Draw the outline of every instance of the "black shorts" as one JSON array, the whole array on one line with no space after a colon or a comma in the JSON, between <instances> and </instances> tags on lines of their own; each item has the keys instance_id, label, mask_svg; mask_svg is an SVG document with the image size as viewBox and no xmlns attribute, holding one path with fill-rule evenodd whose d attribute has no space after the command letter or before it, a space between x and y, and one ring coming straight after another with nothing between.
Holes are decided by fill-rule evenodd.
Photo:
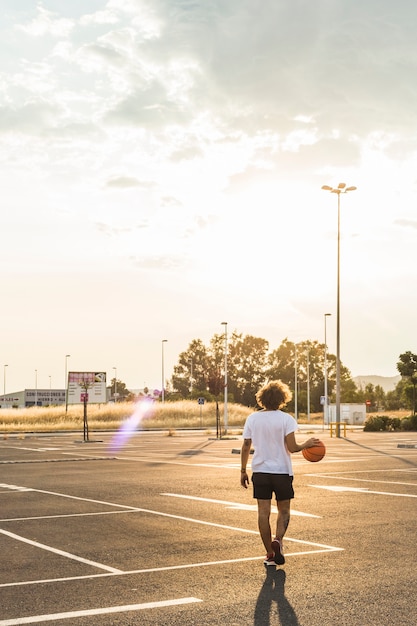
<instances>
[{"instance_id":1,"label":"black shorts","mask_svg":"<svg viewBox=\"0 0 417 626\"><path fill-rule=\"evenodd\" d=\"M252 473L253 493L253 497L257 499L266 500L272 499L272 494L275 493L276 499L278 501L286 500L294 498L293 481L293 476L286 474L275 474L259 472Z\"/></svg>"}]
</instances>

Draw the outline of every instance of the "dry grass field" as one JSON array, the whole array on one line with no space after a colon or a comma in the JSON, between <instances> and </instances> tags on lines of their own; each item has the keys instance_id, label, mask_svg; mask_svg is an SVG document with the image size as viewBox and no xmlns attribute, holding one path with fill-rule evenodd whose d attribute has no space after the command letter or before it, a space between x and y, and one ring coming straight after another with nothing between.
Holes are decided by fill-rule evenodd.
<instances>
[{"instance_id":1,"label":"dry grass field","mask_svg":"<svg viewBox=\"0 0 417 626\"><path fill-rule=\"evenodd\" d=\"M0 437L13 433L70 431L82 431L84 423L84 407L80 405L69 405L67 413L64 407L37 407L21 409L0 409ZM138 422L135 426L144 429L165 429L169 431L184 428L202 428L210 430L216 430L216 404L207 402L200 407L196 401L184 401L175 402L154 403L146 417ZM90 431L111 430L116 430L136 412L138 406L132 403L123 402L115 404L87 405L87 412L88 427ZM228 408L228 427L238 433L242 428L246 418L253 410L241 405L229 403ZM323 414L310 414L310 421L305 414L299 414L298 423L316 425L323 423ZM388 412L390 417L404 417L409 415L409 411ZM219 403L220 422L223 426L224 405ZM385 414L382 410L381 415Z\"/></svg>"}]
</instances>

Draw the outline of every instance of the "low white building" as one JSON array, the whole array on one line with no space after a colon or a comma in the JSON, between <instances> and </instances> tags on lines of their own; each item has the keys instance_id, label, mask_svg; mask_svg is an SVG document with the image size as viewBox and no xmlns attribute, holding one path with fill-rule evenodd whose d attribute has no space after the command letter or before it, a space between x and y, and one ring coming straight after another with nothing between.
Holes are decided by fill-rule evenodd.
<instances>
[{"instance_id":1,"label":"low white building","mask_svg":"<svg viewBox=\"0 0 417 626\"><path fill-rule=\"evenodd\" d=\"M359 425L364 423L366 419L366 404L344 403L340 405L340 423L344 423L354 425ZM329 404L328 409L328 423L332 422L335 423L336 421L336 404Z\"/></svg>"},{"instance_id":2,"label":"low white building","mask_svg":"<svg viewBox=\"0 0 417 626\"><path fill-rule=\"evenodd\" d=\"M22 408L36 406L44 406L65 405L66 401L66 393L65 389L26 389L21 391L3 394L0 395L0 408Z\"/></svg>"}]
</instances>

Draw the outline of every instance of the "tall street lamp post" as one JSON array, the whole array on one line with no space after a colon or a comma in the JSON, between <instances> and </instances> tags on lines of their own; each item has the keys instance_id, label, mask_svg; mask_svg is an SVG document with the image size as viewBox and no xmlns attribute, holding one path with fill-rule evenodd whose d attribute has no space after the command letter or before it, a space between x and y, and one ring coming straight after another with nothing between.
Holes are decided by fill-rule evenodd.
<instances>
[{"instance_id":1,"label":"tall street lamp post","mask_svg":"<svg viewBox=\"0 0 417 626\"><path fill-rule=\"evenodd\" d=\"M348 192L356 190L356 186L346 187L345 183L341 182L336 189L327 185L322 186L322 189L337 194L338 202L338 219L337 242L337 309L336 316L337 336L336 343L337 347L336 362L336 437L340 437L340 406L341 384L341 380L340 341L340 195Z\"/></svg>"},{"instance_id":2,"label":"tall street lamp post","mask_svg":"<svg viewBox=\"0 0 417 626\"><path fill-rule=\"evenodd\" d=\"M53 405L52 404L52 392L51 379L51 375L49 375L49 406Z\"/></svg>"},{"instance_id":3,"label":"tall street lamp post","mask_svg":"<svg viewBox=\"0 0 417 626\"><path fill-rule=\"evenodd\" d=\"M224 431L227 435L228 425L228 366L227 359L228 347L227 326L227 322L222 322L221 325L224 325L225 329L224 335L225 339L225 345L224 368Z\"/></svg>"},{"instance_id":4,"label":"tall street lamp post","mask_svg":"<svg viewBox=\"0 0 417 626\"><path fill-rule=\"evenodd\" d=\"M328 422L328 382L327 361L327 326L326 324L328 316L331 316L331 313L325 313L324 316L324 391L323 420L324 424Z\"/></svg>"},{"instance_id":5,"label":"tall street lamp post","mask_svg":"<svg viewBox=\"0 0 417 626\"><path fill-rule=\"evenodd\" d=\"M308 424L310 421L310 365L309 348L307 348L306 355L306 360L307 382L307 418Z\"/></svg>"},{"instance_id":6,"label":"tall street lamp post","mask_svg":"<svg viewBox=\"0 0 417 626\"><path fill-rule=\"evenodd\" d=\"M168 340L163 338L162 343L162 352L161 359L162 379L162 389L161 394L162 403L166 402L165 401L165 384L164 363L164 345Z\"/></svg>"},{"instance_id":7,"label":"tall street lamp post","mask_svg":"<svg viewBox=\"0 0 417 626\"><path fill-rule=\"evenodd\" d=\"M37 391L37 369L35 369L35 408L38 404Z\"/></svg>"},{"instance_id":8,"label":"tall street lamp post","mask_svg":"<svg viewBox=\"0 0 417 626\"><path fill-rule=\"evenodd\" d=\"M114 402L117 403L118 394L117 393L117 368L115 367L113 367L114 373Z\"/></svg>"},{"instance_id":9,"label":"tall street lamp post","mask_svg":"<svg viewBox=\"0 0 417 626\"><path fill-rule=\"evenodd\" d=\"M65 398L66 414L68 410L68 359L72 355L67 354L65 357Z\"/></svg>"},{"instance_id":10,"label":"tall street lamp post","mask_svg":"<svg viewBox=\"0 0 417 626\"><path fill-rule=\"evenodd\" d=\"M189 359L190 369L190 395L192 395L193 389L193 359L191 358Z\"/></svg>"},{"instance_id":11,"label":"tall street lamp post","mask_svg":"<svg viewBox=\"0 0 417 626\"><path fill-rule=\"evenodd\" d=\"M4 366L4 374L3 379L4 377L3 384L3 392L4 390L3 397L3 403L5 406L6 400L6 369L8 366L6 363Z\"/></svg>"},{"instance_id":12,"label":"tall street lamp post","mask_svg":"<svg viewBox=\"0 0 417 626\"><path fill-rule=\"evenodd\" d=\"M298 421L298 374L297 353L297 347L295 344L294 363L294 412L296 421Z\"/></svg>"}]
</instances>

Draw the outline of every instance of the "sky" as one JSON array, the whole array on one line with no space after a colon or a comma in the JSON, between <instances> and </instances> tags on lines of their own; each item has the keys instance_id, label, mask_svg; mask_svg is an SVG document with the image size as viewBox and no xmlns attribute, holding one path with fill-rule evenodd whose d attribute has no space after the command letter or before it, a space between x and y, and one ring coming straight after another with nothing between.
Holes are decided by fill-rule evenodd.
<instances>
[{"instance_id":1,"label":"sky","mask_svg":"<svg viewBox=\"0 0 417 626\"><path fill-rule=\"evenodd\" d=\"M416 330L417 138L417 4L412 0L314 0L70 0L3 0L0 13L0 177L1 188L0 275L2 294L0 344L0 393L35 387L64 388L66 371L107 371L108 380L115 375L130 388L161 387L162 372L168 380L180 355L195 338L206 343L225 330L267 339L271 352L284 340L324 342L325 312L328 350L336 354L338 196L320 188L344 183L358 188L340 197L340 357L353 376L395 376L399 354L417 350Z\"/></svg>"}]
</instances>

